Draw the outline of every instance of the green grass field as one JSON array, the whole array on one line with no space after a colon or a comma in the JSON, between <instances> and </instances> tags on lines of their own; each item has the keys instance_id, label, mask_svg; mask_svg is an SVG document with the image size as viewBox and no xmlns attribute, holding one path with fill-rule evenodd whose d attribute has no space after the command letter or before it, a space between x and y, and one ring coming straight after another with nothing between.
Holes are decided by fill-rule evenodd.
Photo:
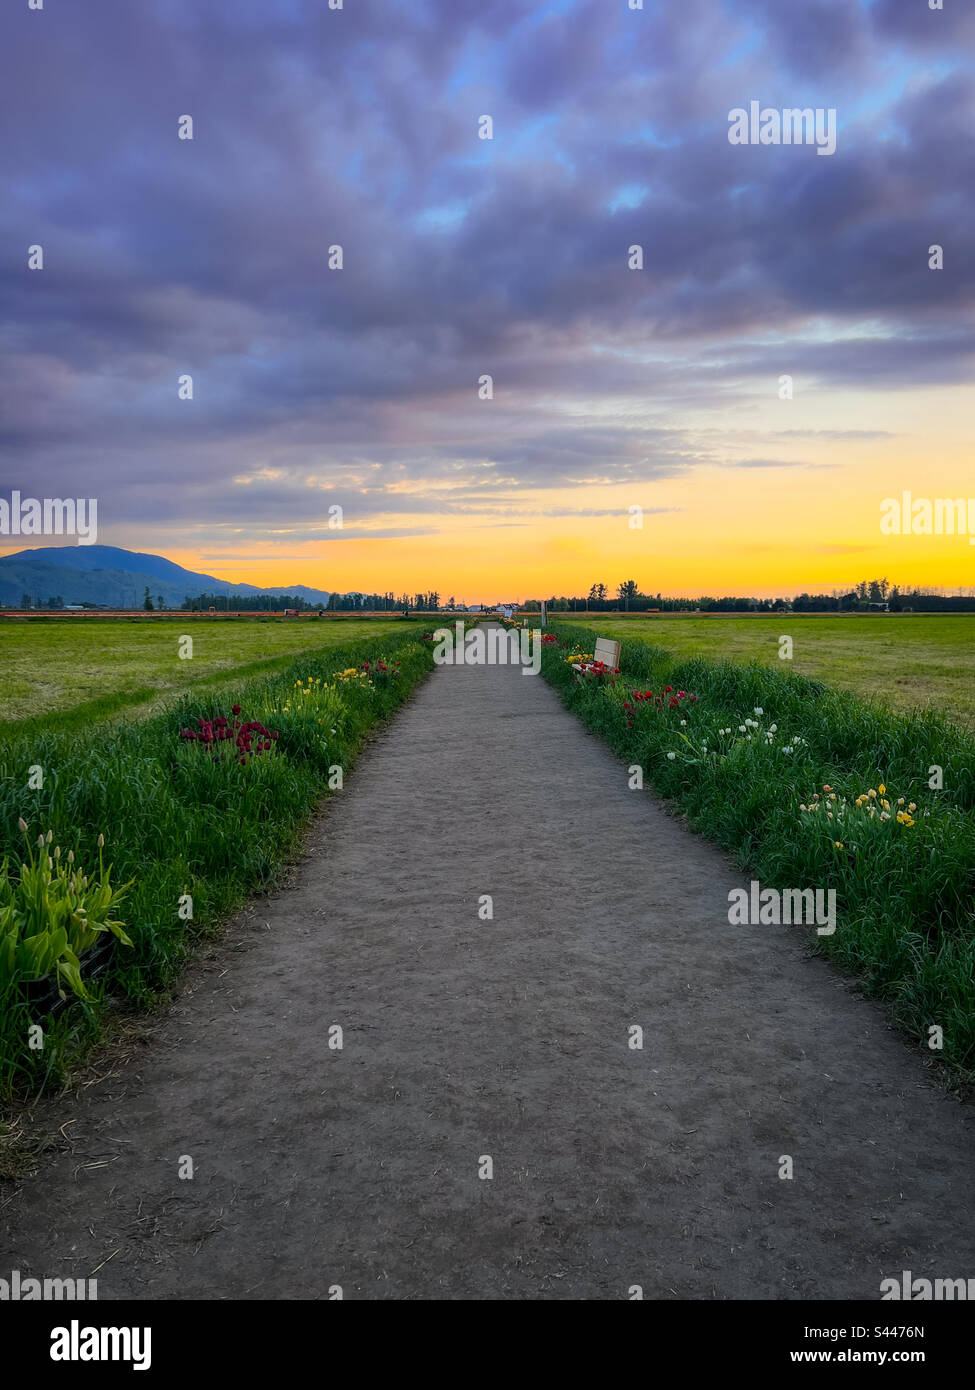
<instances>
[{"instance_id":1,"label":"green grass field","mask_svg":"<svg viewBox=\"0 0 975 1390\"><path fill-rule=\"evenodd\" d=\"M552 613L552 622L578 622L625 642L628 636L659 646L679 658L695 656L743 662L754 661L782 671L790 670L883 702L895 710L931 709L962 725L975 728L975 615L904 614L852 615L848 617L790 614L754 617L621 616ZM793 639L792 661L778 658L780 635Z\"/></svg>"},{"instance_id":2,"label":"green grass field","mask_svg":"<svg viewBox=\"0 0 975 1390\"><path fill-rule=\"evenodd\" d=\"M236 678L269 674L288 663L295 655L404 631L403 619L298 620L266 619L77 619L0 623L0 722L36 720L47 727L118 714L149 715L175 697L218 689L232 670ZM179 639L185 634L193 638L193 658L179 659Z\"/></svg>"}]
</instances>

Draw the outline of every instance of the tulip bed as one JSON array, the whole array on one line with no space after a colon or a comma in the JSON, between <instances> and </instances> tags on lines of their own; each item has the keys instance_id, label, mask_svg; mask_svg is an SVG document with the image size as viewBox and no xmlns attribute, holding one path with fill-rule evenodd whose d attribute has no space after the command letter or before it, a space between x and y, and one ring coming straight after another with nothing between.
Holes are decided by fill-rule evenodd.
<instances>
[{"instance_id":1,"label":"tulip bed","mask_svg":"<svg viewBox=\"0 0 975 1390\"><path fill-rule=\"evenodd\" d=\"M287 668L259 678L228 676L220 695L191 695L143 722L100 722L83 729L5 730L0 741L0 1098L55 1085L100 1028L108 996L146 1007L160 988L171 982L197 936L211 931L251 893L270 887L295 849L316 803L336 787L335 767L348 771L369 733L400 706L433 667L432 647L411 630L301 655ZM84 948L109 931L117 938L107 966L94 982L86 977ZM38 975L43 974L69 1001L38 1017ZM124 886L119 917L109 917L103 889L110 862L112 884ZM44 1027L44 1047L29 1047L29 1028L38 1021ZM32 768L42 770L42 786L31 788Z\"/></svg>"},{"instance_id":2,"label":"tulip bed","mask_svg":"<svg viewBox=\"0 0 975 1390\"><path fill-rule=\"evenodd\" d=\"M542 671L566 704L626 762L642 768L646 783L671 800L693 828L732 853L740 869L772 888L819 887L837 892L838 925L834 936L813 936L810 943L856 974L865 992L884 999L896 1020L955 1076L971 1081L975 1070L975 736L936 714L899 715L816 681L761 666L682 658L629 637L624 640L619 674L599 683L579 679L566 658L593 650L597 633L575 624L556 624L547 631L558 640L543 645ZM943 1029L943 1048L928 1050L935 1027Z\"/></svg>"}]
</instances>

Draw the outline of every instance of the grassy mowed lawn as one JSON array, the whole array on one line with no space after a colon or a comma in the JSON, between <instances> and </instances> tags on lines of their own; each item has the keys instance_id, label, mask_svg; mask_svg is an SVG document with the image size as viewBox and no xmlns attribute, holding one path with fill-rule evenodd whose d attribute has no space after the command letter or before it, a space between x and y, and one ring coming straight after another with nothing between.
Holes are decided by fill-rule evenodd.
<instances>
[{"instance_id":1,"label":"grassy mowed lawn","mask_svg":"<svg viewBox=\"0 0 975 1390\"><path fill-rule=\"evenodd\" d=\"M959 724L975 728L975 615L910 614L833 616L780 615L748 617L658 617L552 613L552 621L584 624L619 640L640 639L681 657L698 656L742 662L755 661L776 669L789 670L883 701L902 713L916 708L935 709ZM779 636L793 639L792 662L779 659Z\"/></svg>"},{"instance_id":2,"label":"grassy mowed lawn","mask_svg":"<svg viewBox=\"0 0 975 1390\"><path fill-rule=\"evenodd\" d=\"M182 619L134 619L33 620L15 623L0 622L0 722L32 720L62 724L124 712L141 718L175 697L225 685L228 671L245 677L273 671L303 651L313 652L389 633L402 633L406 626L402 619ZM193 658L179 659L179 641L184 634L193 637Z\"/></svg>"}]
</instances>

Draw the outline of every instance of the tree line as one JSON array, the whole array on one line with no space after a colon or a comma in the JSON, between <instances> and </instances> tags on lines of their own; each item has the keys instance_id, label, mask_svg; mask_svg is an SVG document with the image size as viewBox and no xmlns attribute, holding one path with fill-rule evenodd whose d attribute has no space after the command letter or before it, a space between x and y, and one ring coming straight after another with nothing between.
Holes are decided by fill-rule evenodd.
<instances>
[{"instance_id":1,"label":"tree line","mask_svg":"<svg viewBox=\"0 0 975 1390\"><path fill-rule=\"evenodd\" d=\"M181 606L184 611L207 611L211 608L218 612L239 611L278 611L289 609L305 612L395 611L436 610L440 607L440 594L436 592L396 595L393 591L368 593L354 591L342 594L333 591L325 603L311 602L298 595L272 594L237 594L223 595L203 593L194 597L187 597ZM454 606L452 597L448 605Z\"/></svg>"},{"instance_id":2,"label":"tree line","mask_svg":"<svg viewBox=\"0 0 975 1390\"><path fill-rule=\"evenodd\" d=\"M544 601L549 612L648 611L673 612L854 612L880 608L889 611L975 611L975 589L966 594L946 595L929 589L898 587L884 578L861 581L846 592L835 590L828 594L803 592L792 597L758 598L751 596L728 596L672 597L643 593L634 579L620 582L612 592L604 583L593 584L587 593L579 596L551 596ZM282 610L346 612L439 612L441 605L439 591L409 593L352 591L348 593L331 593L326 604L312 602L298 595L270 594L202 594L186 597L180 608L185 611L255 611L278 612ZM60 609L65 606L62 597L44 599L24 593L19 606L23 609ZM167 608L161 595L152 596L147 586L142 606L147 611ZM524 611L539 611L542 599L531 599L520 605ZM456 608L453 595L445 603L447 612ZM84 603L80 607L95 608L103 605Z\"/></svg>"},{"instance_id":3,"label":"tree line","mask_svg":"<svg viewBox=\"0 0 975 1390\"><path fill-rule=\"evenodd\" d=\"M636 580L621 581L612 593L604 583L593 584L587 594L580 596L552 596L545 600L547 610L553 611L712 612L854 612L880 608L889 611L975 611L975 593L948 596L914 588L901 588L884 579L863 580L848 591L816 594L804 592L792 597L758 598L751 596L729 596L671 597L641 592ZM539 611L542 601L535 599L522 605L528 611Z\"/></svg>"},{"instance_id":4,"label":"tree line","mask_svg":"<svg viewBox=\"0 0 975 1390\"><path fill-rule=\"evenodd\" d=\"M438 592L409 594L403 593L397 596L393 591L382 593L368 593L357 591L351 591L343 594L331 593L326 608L330 611L411 611L416 609L435 610L439 608L440 597Z\"/></svg>"}]
</instances>

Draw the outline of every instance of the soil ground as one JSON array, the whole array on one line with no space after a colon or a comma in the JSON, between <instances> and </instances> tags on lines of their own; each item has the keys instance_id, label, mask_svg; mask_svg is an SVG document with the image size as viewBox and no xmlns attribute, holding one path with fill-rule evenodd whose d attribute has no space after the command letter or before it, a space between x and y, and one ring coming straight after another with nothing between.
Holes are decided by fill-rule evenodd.
<instances>
[{"instance_id":1,"label":"soil ground","mask_svg":"<svg viewBox=\"0 0 975 1390\"><path fill-rule=\"evenodd\" d=\"M338 1284L346 1298L623 1299L639 1284L646 1299L878 1299L882 1278L975 1276L972 1111L940 1091L927 1065L794 929L728 925L728 891L744 882L726 858L671 818L651 795L628 790L626 770L564 710L543 680L500 668L440 668L375 742L313 829L290 887L256 903L185 976L177 998L149 1023L147 1044L94 1082L40 1106L33 1120L58 1140L31 1177L1 1195L0 1268L43 1277L97 1276L99 1298L323 1299ZM478 916L481 895L493 897L493 920ZM631 1025L643 1028L643 1050L629 1047ZM330 1026L342 1027L343 1049L329 1048ZM193 1179L179 1178L181 1157L193 1158ZM779 1178L782 1156L791 1156L794 1178Z\"/></svg>"}]
</instances>

